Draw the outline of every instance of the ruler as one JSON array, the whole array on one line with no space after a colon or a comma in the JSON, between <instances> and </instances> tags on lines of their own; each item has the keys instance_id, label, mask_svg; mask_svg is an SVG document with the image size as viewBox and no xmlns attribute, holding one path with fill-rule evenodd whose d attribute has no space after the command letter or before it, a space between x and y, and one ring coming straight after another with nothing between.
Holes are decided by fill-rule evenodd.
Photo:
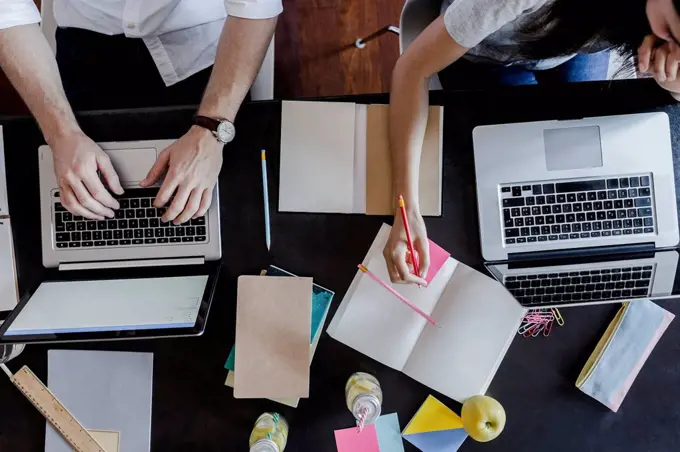
<instances>
[{"instance_id":1,"label":"ruler","mask_svg":"<svg viewBox=\"0 0 680 452\"><path fill-rule=\"evenodd\" d=\"M23 366L14 376L4 364L0 364L2 368L8 375L13 383L29 400L77 452L106 452L78 421L34 374L27 366Z\"/></svg>"}]
</instances>

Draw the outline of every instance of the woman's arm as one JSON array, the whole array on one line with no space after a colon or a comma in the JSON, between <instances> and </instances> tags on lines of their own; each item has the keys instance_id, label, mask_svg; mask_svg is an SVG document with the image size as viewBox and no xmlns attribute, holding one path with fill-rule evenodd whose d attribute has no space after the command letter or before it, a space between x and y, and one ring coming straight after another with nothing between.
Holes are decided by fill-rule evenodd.
<instances>
[{"instance_id":1,"label":"woman's arm","mask_svg":"<svg viewBox=\"0 0 680 452\"><path fill-rule=\"evenodd\" d=\"M445 27L443 17L439 17L422 32L399 59L393 71L390 102L389 124L390 144L392 160L393 192L395 196L395 219L391 235L384 252L391 280L395 282L417 283L424 284L423 279L410 274L407 262L407 242L402 220L396 205L396 195L403 194L415 249L419 255L420 271L422 277L426 276L429 265L429 251L425 226L419 209L418 188L419 169L422 147L428 116L428 78L449 65L466 53L468 49L458 44L450 35Z\"/></svg>"}]
</instances>

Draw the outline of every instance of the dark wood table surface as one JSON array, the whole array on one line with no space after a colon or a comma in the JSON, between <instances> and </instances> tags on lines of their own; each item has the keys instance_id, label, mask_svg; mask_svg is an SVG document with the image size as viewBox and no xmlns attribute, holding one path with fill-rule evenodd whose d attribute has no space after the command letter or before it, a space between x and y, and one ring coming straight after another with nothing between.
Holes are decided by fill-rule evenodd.
<instances>
[{"instance_id":1,"label":"dark wood table surface","mask_svg":"<svg viewBox=\"0 0 680 452\"><path fill-rule=\"evenodd\" d=\"M358 216L277 213L280 123L280 102L245 104L237 120L237 138L226 150L220 180L223 250L223 269L205 335L196 338L43 346L30 346L9 366L14 370L27 363L40 378L47 378L47 348L71 348L154 352L152 451L245 451L252 424L263 411L279 410L291 424L288 451L336 451L333 430L351 426L354 420L344 405L344 384L350 373L361 370L378 376L385 395L383 413L399 412L402 429L431 391L415 381L368 358L324 335L311 368L310 397L295 410L266 400L234 400L231 389L224 386L227 372L223 366L234 340L236 280L240 274L254 274L273 263L299 275L313 276L316 282L337 292L328 319L333 315L382 222L391 222L391 218ZM618 413L613 413L575 388L574 381L619 305L602 305L594 307L563 309L566 325L555 329L549 338L515 338L488 392L507 409L507 426L502 435L491 443L480 444L468 439L462 451L680 451L680 321L673 322L647 361ZM680 106L651 81L624 81L612 83L589 83L550 88L533 86L482 92L434 93L431 102L445 105L443 217L427 219L430 237L463 262L481 269L474 181L471 131L476 125L665 110L670 115L676 166L680 149ZM31 118L2 118L12 219L21 289L37 282L42 274L40 240L37 148L44 140ZM84 129L95 141L177 138L188 128L194 108L182 108L84 113L78 117ZM0 383L0 452L31 452L44 450L45 421L6 379ZM265 250L259 148L268 149L273 236L271 254ZM366 102L387 102L387 95L345 99ZM680 302L661 302L664 307L680 315ZM461 405L435 393L441 399L457 412ZM485 334L485 325L479 324L479 335ZM416 450L406 443L406 451Z\"/></svg>"}]
</instances>

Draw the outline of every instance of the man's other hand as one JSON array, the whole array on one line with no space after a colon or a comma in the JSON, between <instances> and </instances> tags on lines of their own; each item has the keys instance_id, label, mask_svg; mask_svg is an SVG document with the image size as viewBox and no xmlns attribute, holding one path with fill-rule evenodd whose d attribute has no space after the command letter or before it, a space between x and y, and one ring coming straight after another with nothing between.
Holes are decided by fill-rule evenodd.
<instances>
[{"instance_id":1,"label":"man's other hand","mask_svg":"<svg viewBox=\"0 0 680 452\"><path fill-rule=\"evenodd\" d=\"M165 179L155 199L154 207L161 208L170 202L169 206L161 219L165 222L171 221L175 224L181 224L191 219L205 215L212 202L212 195L222 164L222 154L223 144L218 141L210 131L198 126L193 126L185 135L161 152L156 162L140 185L146 187L155 183L166 173Z\"/></svg>"},{"instance_id":2,"label":"man's other hand","mask_svg":"<svg viewBox=\"0 0 680 452\"><path fill-rule=\"evenodd\" d=\"M119 203L109 192L100 179L99 172L112 192L116 194L122 194L123 190L118 177L107 154L93 141L80 131L62 136L50 143L54 158L55 175L60 189L60 196L62 205L73 214L90 219L101 220L114 217L113 209L119 209Z\"/></svg>"}]
</instances>

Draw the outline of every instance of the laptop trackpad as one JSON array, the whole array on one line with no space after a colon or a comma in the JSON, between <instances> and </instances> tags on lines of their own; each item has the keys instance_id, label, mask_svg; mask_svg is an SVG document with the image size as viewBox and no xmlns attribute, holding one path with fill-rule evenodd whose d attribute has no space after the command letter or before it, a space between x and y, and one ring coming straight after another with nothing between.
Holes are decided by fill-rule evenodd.
<instances>
[{"instance_id":1,"label":"laptop trackpad","mask_svg":"<svg viewBox=\"0 0 680 452\"><path fill-rule=\"evenodd\" d=\"M543 130L547 171L551 171L603 167L599 126L587 126L585 127L576 127L549 129Z\"/></svg>"},{"instance_id":2,"label":"laptop trackpad","mask_svg":"<svg viewBox=\"0 0 680 452\"><path fill-rule=\"evenodd\" d=\"M105 151L109 156L123 186L135 186L144 179L156 160L156 148L138 148L136 149L130 149L108 150Z\"/></svg>"}]
</instances>

